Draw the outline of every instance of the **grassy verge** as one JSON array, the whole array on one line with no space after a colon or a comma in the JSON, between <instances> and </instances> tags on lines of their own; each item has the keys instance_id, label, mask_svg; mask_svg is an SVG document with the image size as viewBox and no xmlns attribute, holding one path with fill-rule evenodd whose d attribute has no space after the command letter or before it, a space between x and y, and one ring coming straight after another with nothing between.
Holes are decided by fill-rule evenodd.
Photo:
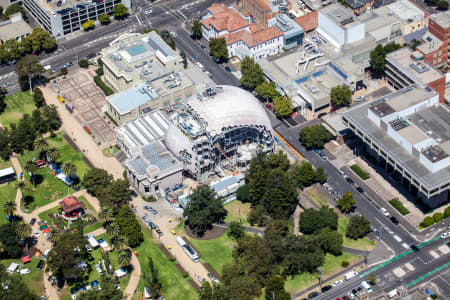
<instances>
[{"instance_id":1,"label":"grassy verge","mask_svg":"<svg viewBox=\"0 0 450 300\"><path fill-rule=\"evenodd\" d=\"M15 198L17 193L16 186L15 188L16 183L14 180L13 182L5 183L1 185L0 186L0 207L3 208L4 204L5 203L9 201L15 201ZM7 223L8 221L6 218L6 214L3 209L0 209L0 225L3 224Z\"/></svg>"},{"instance_id":2,"label":"grassy verge","mask_svg":"<svg viewBox=\"0 0 450 300\"><path fill-rule=\"evenodd\" d=\"M155 266L158 271L158 277L162 285L162 291L166 299L177 300L182 300L197 299L197 295L194 289L176 268L172 262L167 259L159 248L157 243L152 238L150 230L143 227L142 229L144 236L144 240L139 247L133 249L138 252L138 259L141 266L141 274L148 271L148 258L151 257ZM141 276L136 293L132 299L139 299L143 296L144 282L142 276Z\"/></svg>"},{"instance_id":3,"label":"grassy verge","mask_svg":"<svg viewBox=\"0 0 450 300\"><path fill-rule=\"evenodd\" d=\"M202 262L207 262L222 276L223 265L228 262L232 261L232 251L234 242L226 233L221 236L215 239L209 240L200 240L192 239L186 236L191 244L192 244L199 253Z\"/></svg>"},{"instance_id":4,"label":"grassy verge","mask_svg":"<svg viewBox=\"0 0 450 300\"><path fill-rule=\"evenodd\" d=\"M5 97L5 101L7 105L4 112L0 114L0 123L5 127L9 127L11 123L15 123L25 114L30 114L31 116L32 111L36 108L34 103L33 96L28 92L19 92L12 94Z\"/></svg>"},{"instance_id":5,"label":"grassy verge","mask_svg":"<svg viewBox=\"0 0 450 300\"><path fill-rule=\"evenodd\" d=\"M96 223L88 225L84 227L83 228L83 234L87 234L93 231L102 227L103 226L103 222L97 221Z\"/></svg>"},{"instance_id":6,"label":"grassy verge","mask_svg":"<svg viewBox=\"0 0 450 300\"><path fill-rule=\"evenodd\" d=\"M325 206L329 206L328 203L327 199L316 189L314 188L310 188L304 191L307 196L319 207Z\"/></svg>"},{"instance_id":7,"label":"grassy verge","mask_svg":"<svg viewBox=\"0 0 450 300\"><path fill-rule=\"evenodd\" d=\"M339 272L343 269L341 266L342 261L346 260L353 264L357 262L361 257L348 253L344 253L340 256L334 256L328 253L325 257L325 262L322 268L322 274L323 284L325 286L326 278L331 276ZM303 273L292 277L287 278L285 285L286 290L292 294L296 293L305 289L314 284L318 284L318 274Z\"/></svg>"},{"instance_id":8,"label":"grassy verge","mask_svg":"<svg viewBox=\"0 0 450 300\"><path fill-rule=\"evenodd\" d=\"M374 246L373 242L368 238L366 237L356 240L351 239L346 237L345 234L349 221L345 216L340 216L338 220L338 232L340 232L343 236L343 246L351 248L365 251L369 251L373 250Z\"/></svg>"},{"instance_id":9,"label":"grassy verge","mask_svg":"<svg viewBox=\"0 0 450 300\"><path fill-rule=\"evenodd\" d=\"M406 215L410 213L408 209L405 207L403 205L397 198L393 198L395 199L389 200L389 202L400 214L405 215Z\"/></svg>"},{"instance_id":10,"label":"grassy verge","mask_svg":"<svg viewBox=\"0 0 450 300\"><path fill-rule=\"evenodd\" d=\"M84 205L90 212L96 216L98 216L98 213L90 203L84 196L80 196L76 198L78 199L78 200L84 204Z\"/></svg>"},{"instance_id":11,"label":"grassy verge","mask_svg":"<svg viewBox=\"0 0 450 300\"><path fill-rule=\"evenodd\" d=\"M364 171L361 167L355 164L353 164L350 168L363 180L365 180L370 178L370 175Z\"/></svg>"},{"instance_id":12,"label":"grassy verge","mask_svg":"<svg viewBox=\"0 0 450 300\"><path fill-rule=\"evenodd\" d=\"M242 202L238 200L234 200L224 206L228 213L225 219L226 222L233 222L231 221L240 222L244 225L249 225L251 224L247 221L247 217L249 213L250 209L250 203L242 203Z\"/></svg>"}]
</instances>

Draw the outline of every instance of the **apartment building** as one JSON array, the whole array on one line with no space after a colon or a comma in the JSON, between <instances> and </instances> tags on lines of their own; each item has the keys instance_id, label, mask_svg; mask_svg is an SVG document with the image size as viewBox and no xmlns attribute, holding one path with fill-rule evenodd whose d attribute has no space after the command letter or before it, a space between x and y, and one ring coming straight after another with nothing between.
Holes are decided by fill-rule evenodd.
<instances>
[{"instance_id":1,"label":"apartment building","mask_svg":"<svg viewBox=\"0 0 450 300\"><path fill-rule=\"evenodd\" d=\"M430 16L429 20L428 27L429 32L442 41L444 47L447 47L447 63L450 64L450 11L446 11L448 12L444 12Z\"/></svg>"},{"instance_id":2,"label":"apartment building","mask_svg":"<svg viewBox=\"0 0 450 300\"><path fill-rule=\"evenodd\" d=\"M90 1L70 0L22 0L23 5L41 24L48 31L57 38L61 38L69 33L82 29L81 25L88 20L97 20L100 15L107 14L112 15L112 11L115 6L122 3L128 8L131 8L131 0L94 0Z\"/></svg>"}]
</instances>

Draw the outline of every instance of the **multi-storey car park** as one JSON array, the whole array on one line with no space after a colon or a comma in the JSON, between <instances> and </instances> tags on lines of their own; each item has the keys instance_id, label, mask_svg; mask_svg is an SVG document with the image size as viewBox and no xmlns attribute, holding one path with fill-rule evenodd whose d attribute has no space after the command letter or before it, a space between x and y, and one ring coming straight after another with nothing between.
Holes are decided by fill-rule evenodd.
<instances>
[{"instance_id":1,"label":"multi-storey car park","mask_svg":"<svg viewBox=\"0 0 450 300\"><path fill-rule=\"evenodd\" d=\"M212 176L218 174L224 175L224 168L234 172L246 167L257 151L273 152L275 145L270 121L265 111L256 98L248 92L236 87L228 86L216 86L208 88L201 93L194 95L178 109L169 116L162 111L155 111L126 122L116 130L118 145L127 157L124 163L127 170L127 175L132 185L141 193L145 195L161 195L183 182L183 175L205 183Z\"/></svg>"},{"instance_id":2,"label":"multi-storey car park","mask_svg":"<svg viewBox=\"0 0 450 300\"><path fill-rule=\"evenodd\" d=\"M128 8L131 8L131 0L94 0L90 1L68 0L23 0L22 2L24 6L42 25L48 31L57 38L61 38L66 35L77 30L81 29L81 25L88 20L97 20L100 15L107 14L112 15L112 11L115 6L122 3Z\"/></svg>"},{"instance_id":3,"label":"multi-storey car park","mask_svg":"<svg viewBox=\"0 0 450 300\"><path fill-rule=\"evenodd\" d=\"M350 110L344 114L343 120L348 126L363 142L368 153L377 158L378 162L394 177L400 179L401 184L406 185L411 193L418 196L430 207L436 207L441 204L449 201L450 179L450 113L444 105L439 103L439 94L429 87L420 87L412 85Z\"/></svg>"}]
</instances>

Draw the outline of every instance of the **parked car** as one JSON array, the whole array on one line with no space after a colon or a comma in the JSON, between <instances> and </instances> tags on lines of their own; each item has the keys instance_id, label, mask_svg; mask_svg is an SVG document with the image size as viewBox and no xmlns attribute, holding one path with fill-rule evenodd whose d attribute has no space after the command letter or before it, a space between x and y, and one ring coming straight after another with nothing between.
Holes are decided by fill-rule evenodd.
<instances>
[{"instance_id":1,"label":"parked car","mask_svg":"<svg viewBox=\"0 0 450 300\"><path fill-rule=\"evenodd\" d=\"M359 193L364 194L364 190L360 187L358 186L356 189Z\"/></svg>"},{"instance_id":2,"label":"parked car","mask_svg":"<svg viewBox=\"0 0 450 300\"><path fill-rule=\"evenodd\" d=\"M444 239L448 238L449 236L450 238L450 230L449 232L445 232L441 234L441 238Z\"/></svg>"},{"instance_id":3,"label":"parked car","mask_svg":"<svg viewBox=\"0 0 450 300\"><path fill-rule=\"evenodd\" d=\"M100 264L96 264L95 267L95 268L101 277L103 274L103 272L100 266Z\"/></svg>"},{"instance_id":4,"label":"parked car","mask_svg":"<svg viewBox=\"0 0 450 300\"><path fill-rule=\"evenodd\" d=\"M143 221L144 221L148 223L150 220L147 216L144 216L142 217Z\"/></svg>"},{"instance_id":5,"label":"parked car","mask_svg":"<svg viewBox=\"0 0 450 300\"><path fill-rule=\"evenodd\" d=\"M349 177L347 177L346 180L350 185L354 185L354 181Z\"/></svg>"},{"instance_id":6,"label":"parked car","mask_svg":"<svg viewBox=\"0 0 450 300\"><path fill-rule=\"evenodd\" d=\"M339 170L340 175L345 176L345 173L341 170Z\"/></svg>"},{"instance_id":7,"label":"parked car","mask_svg":"<svg viewBox=\"0 0 450 300\"><path fill-rule=\"evenodd\" d=\"M37 265L36 268L37 270L41 270L43 264L43 260L40 260Z\"/></svg>"},{"instance_id":8,"label":"parked car","mask_svg":"<svg viewBox=\"0 0 450 300\"><path fill-rule=\"evenodd\" d=\"M332 286L335 287L340 285L345 281L341 280L336 280L338 281L333 282Z\"/></svg>"},{"instance_id":9,"label":"parked car","mask_svg":"<svg viewBox=\"0 0 450 300\"><path fill-rule=\"evenodd\" d=\"M150 221L149 223L148 221L148 224L151 228L152 230L157 228L156 224Z\"/></svg>"},{"instance_id":10,"label":"parked car","mask_svg":"<svg viewBox=\"0 0 450 300\"><path fill-rule=\"evenodd\" d=\"M399 221L393 216L390 217L391 222L395 225L398 225L399 223Z\"/></svg>"},{"instance_id":11,"label":"parked car","mask_svg":"<svg viewBox=\"0 0 450 300\"><path fill-rule=\"evenodd\" d=\"M151 211L153 208L150 206L145 205L143 208L148 211Z\"/></svg>"},{"instance_id":12,"label":"parked car","mask_svg":"<svg viewBox=\"0 0 450 300\"><path fill-rule=\"evenodd\" d=\"M322 286L321 292L324 293L330 290L331 288L332 290L332 286L331 285L327 285L323 287Z\"/></svg>"},{"instance_id":13,"label":"parked car","mask_svg":"<svg viewBox=\"0 0 450 300\"><path fill-rule=\"evenodd\" d=\"M163 234L163 232L158 228L157 227L156 232L159 236L162 236Z\"/></svg>"},{"instance_id":14,"label":"parked car","mask_svg":"<svg viewBox=\"0 0 450 300\"><path fill-rule=\"evenodd\" d=\"M91 53L86 56L87 59L91 59L97 56L96 55L95 53Z\"/></svg>"},{"instance_id":15,"label":"parked car","mask_svg":"<svg viewBox=\"0 0 450 300\"><path fill-rule=\"evenodd\" d=\"M380 232L375 228L373 228L371 229L373 233L377 236L381 235L380 234Z\"/></svg>"},{"instance_id":16,"label":"parked car","mask_svg":"<svg viewBox=\"0 0 450 300\"><path fill-rule=\"evenodd\" d=\"M320 294L317 292L313 292L309 294L308 295L308 299L312 299L318 296Z\"/></svg>"},{"instance_id":17,"label":"parked car","mask_svg":"<svg viewBox=\"0 0 450 300\"><path fill-rule=\"evenodd\" d=\"M225 69L227 72L231 72L231 69L227 66L225 66Z\"/></svg>"},{"instance_id":18,"label":"parked car","mask_svg":"<svg viewBox=\"0 0 450 300\"><path fill-rule=\"evenodd\" d=\"M35 230L34 229L33 234L37 239L40 235L40 234L37 230Z\"/></svg>"},{"instance_id":19,"label":"parked car","mask_svg":"<svg viewBox=\"0 0 450 300\"><path fill-rule=\"evenodd\" d=\"M144 10L144 15L148 15L152 13L152 10L146 10L145 12Z\"/></svg>"},{"instance_id":20,"label":"parked car","mask_svg":"<svg viewBox=\"0 0 450 300\"><path fill-rule=\"evenodd\" d=\"M151 211L153 215L156 215L158 213L156 209L152 209Z\"/></svg>"},{"instance_id":21,"label":"parked car","mask_svg":"<svg viewBox=\"0 0 450 300\"><path fill-rule=\"evenodd\" d=\"M387 217L391 216L390 215L388 211L384 208L380 208L380 211Z\"/></svg>"},{"instance_id":22,"label":"parked car","mask_svg":"<svg viewBox=\"0 0 450 300\"><path fill-rule=\"evenodd\" d=\"M30 225L34 226L33 225L35 224L36 220L36 218L32 218L30 221Z\"/></svg>"}]
</instances>

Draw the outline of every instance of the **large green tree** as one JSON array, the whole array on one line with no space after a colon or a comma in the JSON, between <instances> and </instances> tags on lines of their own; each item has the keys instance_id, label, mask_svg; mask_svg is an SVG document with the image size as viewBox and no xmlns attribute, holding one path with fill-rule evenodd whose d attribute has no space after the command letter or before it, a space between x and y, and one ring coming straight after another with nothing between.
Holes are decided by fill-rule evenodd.
<instances>
[{"instance_id":1,"label":"large green tree","mask_svg":"<svg viewBox=\"0 0 450 300\"><path fill-rule=\"evenodd\" d=\"M95 28L95 21L93 20L89 20L85 21L82 25L83 29L86 31L90 30L91 29Z\"/></svg>"},{"instance_id":2,"label":"large green tree","mask_svg":"<svg viewBox=\"0 0 450 300\"><path fill-rule=\"evenodd\" d=\"M128 8L123 4L121 3L117 5L113 8L113 16L117 19L122 19L128 16Z\"/></svg>"},{"instance_id":3,"label":"large green tree","mask_svg":"<svg viewBox=\"0 0 450 300\"><path fill-rule=\"evenodd\" d=\"M268 300L290 300L291 298L288 292L285 291L284 285L285 283L283 277L276 275L278 276L274 276L266 283L265 290L265 299Z\"/></svg>"},{"instance_id":4,"label":"large green tree","mask_svg":"<svg viewBox=\"0 0 450 300\"><path fill-rule=\"evenodd\" d=\"M105 25L110 23L111 22L110 17L108 14L102 14L104 15L100 15L98 18L98 19L102 25Z\"/></svg>"},{"instance_id":5,"label":"large green tree","mask_svg":"<svg viewBox=\"0 0 450 300\"><path fill-rule=\"evenodd\" d=\"M108 174L108 172L103 169L95 168L91 169L89 169L83 178L83 184L87 191L95 196L96 196L100 195L103 190L103 189L107 188L112 181L113 179L112 175Z\"/></svg>"},{"instance_id":6,"label":"large green tree","mask_svg":"<svg viewBox=\"0 0 450 300\"><path fill-rule=\"evenodd\" d=\"M311 273L315 273L318 267L322 266L324 262L324 254L322 250L318 246L314 238L315 237L302 236L298 236L290 235L288 243L288 254L284 258L282 265L283 275L288 276L294 276L301 273L306 272Z\"/></svg>"},{"instance_id":7,"label":"large green tree","mask_svg":"<svg viewBox=\"0 0 450 300\"><path fill-rule=\"evenodd\" d=\"M336 108L349 105L351 103L352 99L351 100L352 93L351 89L346 85L340 85L333 87L331 90L330 96L331 100L331 105Z\"/></svg>"},{"instance_id":8,"label":"large green tree","mask_svg":"<svg viewBox=\"0 0 450 300\"><path fill-rule=\"evenodd\" d=\"M332 139L333 136L323 125L317 124L302 128L299 133L300 140L304 146L308 149L315 148L323 148L324 144Z\"/></svg>"},{"instance_id":9,"label":"large green tree","mask_svg":"<svg viewBox=\"0 0 450 300\"><path fill-rule=\"evenodd\" d=\"M295 183L302 189L310 186L315 183L324 183L327 179L327 175L324 170L320 166L316 171L310 162L304 161L299 165L295 165L292 172Z\"/></svg>"},{"instance_id":10,"label":"large green tree","mask_svg":"<svg viewBox=\"0 0 450 300\"><path fill-rule=\"evenodd\" d=\"M34 89L33 98L34 102L36 106L37 107L39 108L45 105L46 104L45 101L43 94L40 88L36 88Z\"/></svg>"},{"instance_id":11,"label":"large green tree","mask_svg":"<svg viewBox=\"0 0 450 300\"><path fill-rule=\"evenodd\" d=\"M129 188L129 183L127 179L119 179L111 181L106 188L103 188L98 196L99 200L103 207L112 207L114 212L116 212L120 209L122 205L128 204L131 199L131 191Z\"/></svg>"},{"instance_id":12,"label":"large green tree","mask_svg":"<svg viewBox=\"0 0 450 300\"><path fill-rule=\"evenodd\" d=\"M352 239L356 239L364 237L364 236L370 232L370 222L363 216L359 215L355 215L350 218L349 223L346 230L346 236Z\"/></svg>"},{"instance_id":13,"label":"large green tree","mask_svg":"<svg viewBox=\"0 0 450 300\"><path fill-rule=\"evenodd\" d=\"M0 128L0 158L4 160L8 159L11 152L10 143L10 136L9 132L7 128Z\"/></svg>"},{"instance_id":14,"label":"large green tree","mask_svg":"<svg viewBox=\"0 0 450 300\"><path fill-rule=\"evenodd\" d=\"M19 80L21 83L22 88L26 87L26 82L28 82L28 86L31 94L34 79L44 73L44 69L35 56L27 55L22 58L16 63L16 73L18 74Z\"/></svg>"},{"instance_id":15,"label":"large green tree","mask_svg":"<svg viewBox=\"0 0 450 300\"><path fill-rule=\"evenodd\" d=\"M77 295L77 299L82 300L102 300L106 299L111 300L123 300L123 291L115 287L120 283L118 279L109 275L105 275L101 277L99 285L100 285L101 289L91 289L87 291L81 293Z\"/></svg>"},{"instance_id":16,"label":"large green tree","mask_svg":"<svg viewBox=\"0 0 450 300\"><path fill-rule=\"evenodd\" d=\"M196 39L200 39L202 36L202 27L201 23L199 19L197 19L193 21L191 29L191 36Z\"/></svg>"},{"instance_id":17,"label":"large green tree","mask_svg":"<svg viewBox=\"0 0 450 300\"><path fill-rule=\"evenodd\" d=\"M174 50L176 49L176 45L173 37L170 33L169 31L164 29L158 32L161 38Z\"/></svg>"},{"instance_id":18,"label":"large green tree","mask_svg":"<svg viewBox=\"0 0 450 300\"><path fill-rule=\"evenodd\" d=\"M282 96L278 96L273 99L274 108L278 116L285 117L289 115L293 112L293 108L291 100L287 98Z\"/></svg>"},{"instance_id":19,"label":"large green tree","mask_svg":"<svg viewBox=\"0 0 450 300\"><path fill-rule=\"evenodd\" d=\"M71 280L81 279L87 270L79 266L88 256L86 248L86 241L81 232L68 232L63 234L62 234L56 243L50 251L47 258L47 265L52 274L58 277Z\"/></svg>"},{"instance_id":20,"label":"large green tree","mask_svg":"<svg viewBox=\"0 0 450 300\"><path fill-rule=\"evenodd\" d=\"M276 88L275 83L271 81L271 83L265 80L255 88L255 92L257 96L261 98L265 101L271 101L276 98L282 95L276 90Z\"/></svg>"},{"instance_id":21,"label":"large green tree","mask_svg":"<svg viewBox=\"0 0 450 300\"><path fill-rule=\"evenodd\" d=\"M217 62L221 62L226 61L229 57L228 50L226 46L226 43L225 38L211 38L209 41L210 54L212 55Z\"/></svg>"},{"instance_id":22,"label":"large green tree","mask_svg":"<svg viewBox=\"0 0 450 300\"><path fill-rule=\"evenodd\" d=\"M351 211L356 203L351 192L346 192L336 203L338 207L339 207L342 212L347 213Z\"/></svg>"},{"instance_id":23,"label":"large green tree","mask_svg":"<svg viewBox=\"0 0 450 300\"><path fill-rule=\"evenodd\" d=\"M222 283L212 283L212 286L208 281L204 280L200 288L199 288L197 292L199 297L199 300L220 300L229 299L228 293Z\"/></svg>"},{"instance_id":24,"label":"large green tree","mask_svg":"<svg viewBox=\"0 0 450 300\"><path fill-rule=\"evenodd\" d=\"M118 213L114 219L114 223L118 225L120 229L121 234L125 237L128 245L133 248L138 246L143 240L143 236L140 225L137 220L136 217L131 210L128 205L122 205Z\"/></svg>"},{"instance_id":25,"label":"large green tree","mask_svg":"<svg viewBox=\"0 0 450 300\"><path fill-rule=\"evenodd\" d=\"M303 211L300 215L300 232L307 234L312 234L320 232L323 228L328 228L332 230L336 230L338 222L338 216L332 208L327 207L323 206L318 210L310 208Z\"/></svg>"},{"instance_id":26,"label":"large green tree","mask_svg":"<svg viewBox=\"0 0 450 300\"><path fill-rule=\"evenodd\" d=\"M371 69L375 76L380 77L384 75L385 66L386 60L386 55L389 53L401 48L402 46L398 44L392 43L391 43L384 46L380 44L376 46L374 50L371 51L370 56L370 61Z\"/></svg>"},{"instance_id":27,"label":"large green tree","mask_svg":"<svg viewBox=\"0 0 450 300\"><path fill-rule=\"evenodd\" d=\"M15 227L13 222L9 223L0 225L0 256L3 258L20 258L22 252L22 248L19 244L19 237L16 232Z\"/></svg>"},{"instance_id":28,"label":"large green tree","mask_svg":"<svg viewBox=\"0 0 450 300\"><path fill-rule=\"evenodd\" d=\"M207 230L211 228L213 223L220 223L225 219L227 212L223 206L224 197L219 197L215 191L207 185L203 185L196 188L189 197L189 201L182 215L186 218L186 223L197 235L203 235Z\"/></svg>"},{"instance_id":29,"label":"large green tree","mask_svg":"<svg viewBox=\"0 0 450 300\"><path fill-rule=\"evenodd\" d=\"M341 233L336 231L330 230L329 228L325 228L316 236L316 240L318 244L325 253L329 253L335 256L339 256L343 254L342 253L343 237Z\"/></svg>"},{"instance_id":30,"label":"large green tree","mask_svg":"<svg viewBox=\"0 0 450 300\"><path fill-rule=\"evenodd\" d=\"M6 101L5 97L6 98L7 91L4 89L0 89L0 114L3 113L7 105Z\"/></svg>"},{"instance_id":31,"label":"large green tree","mask_svg":"<svg viewBox=\"0 0 450 300\"><path fill-rule=\"evenodd\" d=\"M254 90L257 86L261 84L265 81L262 69L254 60L252 57L246 56L241 63L241 77L240 82L244 88L250 90Z\"/></svg>"}]
</instances>

